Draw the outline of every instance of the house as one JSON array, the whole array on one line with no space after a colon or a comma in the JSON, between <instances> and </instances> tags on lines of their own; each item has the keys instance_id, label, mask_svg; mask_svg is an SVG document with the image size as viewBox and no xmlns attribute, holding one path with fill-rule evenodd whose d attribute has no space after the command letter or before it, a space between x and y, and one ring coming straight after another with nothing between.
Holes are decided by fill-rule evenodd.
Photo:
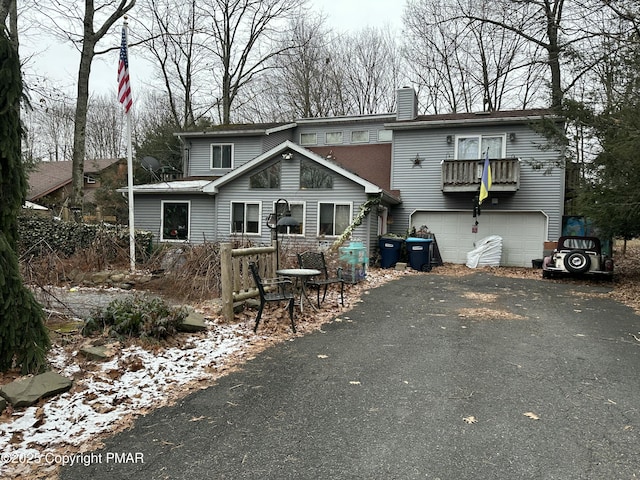
<instances>
[{"instance_id":1,"label":"house","mask_svg":"<svg viewBox=\"0 0 640 480\"><path fill-rule=\"evenodd\" d=\"M39 162L34 169L28 173L28 185L27 200L31 202L37 202L54 209L58 213L67 202L72 194L72 161L61 161L59 162ZM112 171L119 175L126 177L126 161L122 159L96 159L86 161L84 167L84 198L86 203L94 203L95 191L101 186L100 177L107 171Z\"/></svg>"},{"instance_id":2,"label":"house","mask_svg":"<svg viewBox=\"0 0 640 480\"><path fill-rule=\"evenodd\" d=\"M134 186L135 227L151 231L159 242L250 240L254 244L269 244L272 234L265 221L269 213L288 207L299 225L280 231L284 242L318 248L330 247L348 227L351 238L364 242L370 258L377 252L379 235L389 233L404 235L411 229L425 227L435 235L444 262L464 263L475 242L489 235L503 236L502 265L531 266L531 260L542 256L544 242L560 236L564 196L564 169L541 167L560 164L564 153L535 128L542 120L562 126L563 120L547 110L531 110L418 116L415 90L401 87L398 93L398 110L395 114L301 119L288 123L219 126L206 131L177 133L184 147L184 180ZM480 215L474 216L483 164L482 159L488 148L494 181L489 196L480 207Z\"/></svg>"}]
</instances>

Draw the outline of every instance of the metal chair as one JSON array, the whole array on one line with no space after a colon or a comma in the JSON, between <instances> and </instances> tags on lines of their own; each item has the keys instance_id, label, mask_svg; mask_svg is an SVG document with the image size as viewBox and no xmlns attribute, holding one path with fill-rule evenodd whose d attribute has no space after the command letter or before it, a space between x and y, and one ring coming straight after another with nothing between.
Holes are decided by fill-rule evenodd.
<instances>
[{"instance_id":1,"label":"metal chair","mask_svg":"<svg viewBox=\"0 0 640 480\"><path fill-rule=\"evenodd\" d=\"M256 332L262 315L265 304L269 302L288 302L288 308L292 329L295 334L296 330L294 316L294 308L295 294L293 290L293 283L290 279L282 277L271 279L262 279L259 274L258 267L255 262L249 262L249 268L256 284L260 297L260 305L258 311L254 328L254 332Z\"/></svg>"},{"instance_id":2,"label":"metal chair","mask_svg":"<svg viewBox=\"0 0 640 480\"><path fill-rule=\"evenodd\" d=\"M320 252L306 251L297 255L300 268L305 268L319 270L321 275L310 279L306 281L306 285L317 290L317 300L318 308L320 308L320 290L323 289L322 303L324 302L329 285L336 284L340 286L341 305L344 306L344 280L342 277L342 268L338 268L335 277L329 276L328 269L325 258L324 253Z\"/></svg>"}]
</instances>

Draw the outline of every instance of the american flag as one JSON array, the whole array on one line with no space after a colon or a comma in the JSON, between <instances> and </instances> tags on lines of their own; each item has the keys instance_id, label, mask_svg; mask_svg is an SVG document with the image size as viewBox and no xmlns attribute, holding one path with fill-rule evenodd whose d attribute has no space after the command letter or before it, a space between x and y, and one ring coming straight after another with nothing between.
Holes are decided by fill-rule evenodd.
<instances>
[{"instance_id":1,"label":"american flag","mask_svg":"<svg viewBox=\"0 0 640 480\"><path fill-rule=\"evenodd\" d=\"M122 37L118 70L118 101L123 104L125 113L127 114L132 105L132 96L128 64L126 26L123 26L122 33Z\"/></svg>"}]
</instances>

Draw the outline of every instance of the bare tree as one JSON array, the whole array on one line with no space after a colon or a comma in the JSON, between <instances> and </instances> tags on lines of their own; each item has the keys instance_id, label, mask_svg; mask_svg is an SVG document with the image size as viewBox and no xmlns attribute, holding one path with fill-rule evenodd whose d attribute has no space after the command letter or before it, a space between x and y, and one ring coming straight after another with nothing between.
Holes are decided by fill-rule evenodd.
<instances>
[{"instance_id":1,"label":"bare tree","mask_svg":"<svg viewBox=\"0 0 640 480\"><path fill-rule=\"evenodd\" d=\"M84 164L86 153L86 139L87 117L89 98L89 79L93 60L96 55L110 51L96 52L97 43L108 34L115 23L134 7L136 0L114 0L100 4L96 7L95 0L84 0L84 9L74 2L63 4L55 2L40 5L39 11L47 20L46 28L51 29L60 36L73 44L80 52L80 60L77 79L77 92L74 125L74 136L72 178L73 189L71 206L81 209L83 204L83 186ZM102 24L96 28L96 21Z\"/></svg>"},{"instance_id":2,"label":"bare tree","mask_svg":"<svg viewBox=\"0 0 640 480\"><path fill-rule=\"evenodd\" d=\"M387 29L367 28L346 37L343 50L346 54L341 63L344 73L344 87L350 101L351 108L349 113L362 115L389 112L394 105L395 91L399 84L401 68L398 55L399 47L391 31Z\"/></svg>"},{"instance_id":3,"label":"bare tree","mask_svg":"<svg viewBox=\"0 0 640 480\"><path fill-rule=\"evenodd\" d=\"M404 16L407 40L405 52L422 96L426 98L428 109L434 113L468 111L476 109L495 110L505 105L523 107L535 100L535 92L540 91L540 67L530 60L535 52L527 43L511 32L487 23L471 22L464 16L456 0L435 3L422 0L408 3ZM475 6L482 12L488 9L489 3ZM522 88L528 83L532 88ZM538 86L531 84L538 81Z\"/></svg>"},{"instance_id":4,"label":"bare tree","mask_svg":"<svg viewBox=\"0 0 640 480\"><path fill-rule=\"evenodd\" d=\"M214 72L214 79L220 79L220 87L221 96L218 100L220 121L224 124L230 123L232 107L242 89L257 76L270 67L269 60L284 50L277 40L286 26L288 20L300 13L300 8L306 0L205 0L200 4L201 8L200 14L209 18L209 27L214 43L210 50L219 63L219 74Z\"/></svg>"},{"instance_id":5,"label":"bare tree","mask_svg":"<svg viewBox=\"0 0 640 480\"><path fill-rule=\"evenodd\" d=\"M335 91L332 87L331 79L327 72L327 66L331 62L329 45L330 32L324 28L324 19L320 17L312 20L302 16L291 21L289 28L291 34L281 37L281 52L269 61L269 74L252 83L251 93L253 101L247 102L240 112L242 119L264 121L280 121L329 115L332 110L332 98Z\"/></svg>"},{"instance_id":6,"label":"bare tree","mask_svg":"<svg viewBox=\"0 0 640 480\"><path fill-rule=\"evenodd\" d=\"M86 150L87 158L115 158L124 157L126 153L126 146L123 140L122 132L124 128L121 107L115 98L110 95L101 95L90 99L89 105L87 125Z\"/></svg>"},{"instance_id":7,"label":"bare tree","mask_svg":"<svg viewBox=\"0 0 640 480\"><path fill-rule=\"evenodd\" d=\"M207 114L211 107L211 88L206 89L205 98L200 99L203 106L198 105L199 92L211 83L206 81L207 68L212 66L206 55L205 44L207 37L205 33L205 18L197 7L198 2L194 0L186 0L177 3L171 0L147 0L145 12L152 20L146 28L148 40L146 44L150 55L159 70L168 99L168 103L176 128L191 128L201 116Z\"/></svg>"}]
</instances>

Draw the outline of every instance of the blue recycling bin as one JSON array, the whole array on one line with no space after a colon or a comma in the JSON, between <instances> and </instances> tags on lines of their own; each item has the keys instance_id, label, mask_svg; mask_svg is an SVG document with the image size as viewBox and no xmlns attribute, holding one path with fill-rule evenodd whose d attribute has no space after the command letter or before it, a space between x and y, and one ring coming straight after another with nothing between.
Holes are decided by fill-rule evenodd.
<instances>
[{"instance_id":1,"label":"blue recycling bin","mask_svg":"<svg viewBox=\"0 0 640 480\"><path fill-rule=\"evenodd\" d=\"M426 272L431 271L431 247L432 239L416 238L411 237L406 239L407 249L410 265L414 270Z\"/></svg>"},{"instance_id":2,"label":"blue recycling bin","mask_svg":"<svg viewBox=\"0 0 640 480\"><path fill-rule=\"evenodd\" d=\"M404 241L402 238L388 237L381 237L379 241L379 248L381 257L380 268L391 268L400 260L401 248Z\"/></svg>"}]
</instances>

